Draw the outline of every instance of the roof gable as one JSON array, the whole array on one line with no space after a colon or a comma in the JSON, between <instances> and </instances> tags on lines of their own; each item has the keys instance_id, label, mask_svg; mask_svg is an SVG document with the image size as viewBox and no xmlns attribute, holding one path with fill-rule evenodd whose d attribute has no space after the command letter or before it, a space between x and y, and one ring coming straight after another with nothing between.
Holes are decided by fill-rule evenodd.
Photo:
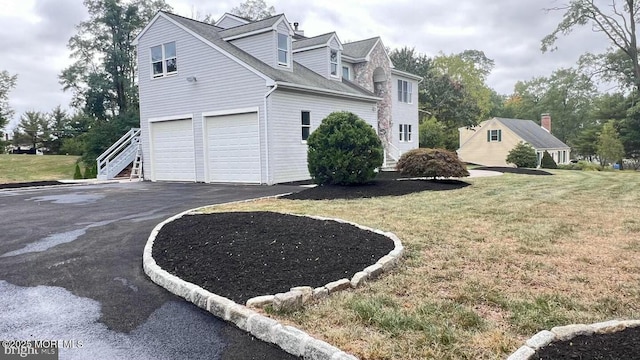
<instances>
[{"instance_id":1,"label":"roof gable","mask_svg":"<svg viewBox=\"0 0 640 360\"><path fill-rule=\"evenodd\" d=\"M247 24L251 23L251 21L242 17L232 14L228 13L224 13L213 25L221 27L220 24L226 21L227 22L234 22L240 24ZM221 28L225 28L227 27L223 27Z\"/></svg>"},{"instance_id":2,"label":"roof gable","mask_svg":"<svg viewBox=\"0 0 640 360\"><path fill-rule=\"evenodd\" d=\"M294 32L283 13L275 16L258 21L234 27L220 31L220 36L226 41L232 40L271 31L277 31L280 24L284 22L289 32L289 35L293 36Z\"/></svg>"},{"instance_id":3,"label":"roof gable","mask_svg":"<svg viewBox=\"0 0 640 360\"><path fill-rule=\"evenodd\" d=\"M356 60L363 60L368 61L370 54L381 39L378 37L374 37L376 38L372 38L349 43L343 45L343 56L347 56Z\"/></svg>"},{"instance_id":4,"label":"roof gable","mask_svg":"<svg viewBox=\"0 0 640 360\"><path fill-rule=\"evenodd\" d=\"M564 143L531 120L512 119L504 118L493 118L498 122L499 122L514 133L523 140L537 149L544 149L567 148L570 147Z\"/></svg>"},{"instance_id":5,"label":"roof gable","mask_svg":"<svg viewBox=\"0 0 640 360\"><path fill-rule=\"evenodd\" d=\"M293 53L298 52L312 50L318 48L331 46L331 42L335 41L339 46L339 50L343 51L343 47L335 31L330 33L324 34L317 36L300 40L294 41L293 44Z\"/></svg>"}]
</instances>

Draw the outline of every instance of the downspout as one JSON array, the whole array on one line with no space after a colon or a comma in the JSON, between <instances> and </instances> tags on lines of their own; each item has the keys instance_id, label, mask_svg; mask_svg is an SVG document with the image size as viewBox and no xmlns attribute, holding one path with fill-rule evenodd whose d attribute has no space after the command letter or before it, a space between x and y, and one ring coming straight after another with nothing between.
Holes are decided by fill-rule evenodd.
<instances>
[{"instance_id":1,"label":"downspout","mask_svg":"<svg viewBox=\"0 0 640 360\"><path fill-rule=\"evenodd\" d=\"M268 131L268 117L267 98L278 88L278 84L274 83L273 87L265 94L264 99L264 122L265 132L264 130L265 136L265 153L266 181L267 185L271 185L270 181L269 160L269 143L268 136L269 132Z\"/></svg>"}]
</instances>

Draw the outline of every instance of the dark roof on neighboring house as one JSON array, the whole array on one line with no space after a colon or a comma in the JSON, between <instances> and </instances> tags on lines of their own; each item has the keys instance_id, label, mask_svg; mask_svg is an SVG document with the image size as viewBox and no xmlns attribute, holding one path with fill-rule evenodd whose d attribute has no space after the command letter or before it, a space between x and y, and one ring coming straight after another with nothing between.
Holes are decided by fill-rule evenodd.
<instances>
[{"instance_id":1,"label":"dark roof on neighboring house","mask_svg":"<svg viewBox=\"0 0 640 360\"><path fill-rule=\"evenodd\" d=\"M341 81L330 80L318 74L294 61L292 71L277 69L263 62L230 43L223 40L219 32L215 26L170 13L162 12L166 15L183 26L240 60L260 73L277 82L283 82L301 86L311 87L320 89L324 89L349 95L375 97L375 94L367 90L345 80Z\"/></svg>"},{"instance_id":2,"label":"dark roof on neighboring house","mask_svg":"<svg viewBox=\"0 0 640 360\"><path fill-rule=\"evenodd\" d=\"M225 38L242 34L260 30L272 27L284 14L280 14L265 19L233 27L220 31L220 37ZM164 14L169 14L168 12Z\"/></svg>"},{"instance_id":3,"label":"dark roof on neighboring house","mask_svg":"<svg viewBox=\"0 0 640 360\"><path fill-rule=\"evenodd\" d=\"M541 126L530 120L499 118L495 118L521 138L535 148L538 149L564 148L569 146L564 143L541 127Z\"/></svg>"},{"instance_id":4,"label":"dark roof on neighboring house","mask_svg":"<svg viewBox=\"0 0 640 360\"><path fill-rule=\"evenodd\" d=\"M307 38L293 42L293 48L294 50L298 49L326 44L329 40L335 33L335 32L325 34L309 38Z\"/></svg>"},{"instance_id":5,"label":"dark roof on neighboring house","mask_svg":"<svg viewBox=\"0 0 640 360\"><path fill-rule=\"evenodd\" d=\"M343 44L343 49L342 54L350 57L358 59L365 58L379 39L379 37L374 37L376 38L367 39L359 41Z\"/></svg>"}]
</instances>

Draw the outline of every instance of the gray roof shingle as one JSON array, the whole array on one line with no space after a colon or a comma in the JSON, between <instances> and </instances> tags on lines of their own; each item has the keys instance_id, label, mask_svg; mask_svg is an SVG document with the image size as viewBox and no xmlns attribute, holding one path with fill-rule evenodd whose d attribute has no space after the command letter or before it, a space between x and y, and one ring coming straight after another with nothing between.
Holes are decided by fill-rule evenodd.
<instances>
[{"instance_id":1,"label":"gray roof shingle","mask_svg":"<svg viewBox=\"0 0 640 360\"><path fill-rule=\"evenodd\" d=\"M564 148L569 146L564 143L531 120L512 119L504 118L494 118L499 121L525 141L537 149L547 149Z\"/></svg>"},{"instance_id":2,"label":"gray roof shingle","mask_svg":"<svg viewBox=\"0 0 640 360\"><path fill-rule=\"evenodd\" d=\"M294 50L302 48L310 47L320 45L327 44L328 40L336 33L334 32L329 33L293 42L293 48Z\"/></svg>"},{"instance_id":3,"label":"gray roof shingle","mask_svg":"<svg viewBox=\"0 0 640 360\"><path fill-rule=\"evenodd\" d=\"M343 44L343 49L342 54L350 57L358 59L365 58L369 53L380 38L376 36L375 38L367 39L359 41Z\"/></svg>"},{"instance_id":4,"label":"gray roof shingle","mask_svg":"<svg viewBox=\"0 0 640 360\"><path fill-rule=\"evenodd\" d=\"M222 39L220 33L215 26L170 13L162 12L166 15L183 26L217 46L269 78L277 82L283 82L333 91L351 95L375 97L375 95L367 90L345 80L341 81L330 80L318 74L294 61L293 64L293 71L281 70L275 68L263 62L230 43Z\"/></svg>"},{"instance_id":5,"label":"gray roof shingle","mask_svg":"<svg viewBox=\"0 0 640 360\"><path fill-rule=\"evenodd\" d=\"M280 14L272 17L242 25L237 26L233 27L220 31L220 36L223 38L234 36L242 34L260 30L272 27L284 14Z\"/></svg>"}]
</instances>

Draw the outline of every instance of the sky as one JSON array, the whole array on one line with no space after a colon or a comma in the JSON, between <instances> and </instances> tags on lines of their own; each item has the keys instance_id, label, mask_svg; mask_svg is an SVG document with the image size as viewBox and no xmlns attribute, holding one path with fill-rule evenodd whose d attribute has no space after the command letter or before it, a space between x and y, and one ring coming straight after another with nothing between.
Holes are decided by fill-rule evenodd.
<instances>
[{"instance_id":1,"label":"sky","mask_svg":"<svg viewBox=\"0 0 640 360\"><path fill-rule=\"evenodd\" d=\"M336 31L342 43L380 36L386 46L392 49L407 46L431 57L440 53L453 54L469 49L482 50L488 58L495 60L495 66L487 81L488 85L500 94L511 94L516 82L549 75L556 69L574 66L580 55L586 52L603 53L609 45L604 35L592 32L590 27L579 28L567 37L561 37L557 43L558 51L544 53L540 52L540 40L553 31L563 16L561 12L548 12L543 9L561 5L566 0L458 0L454 2L439 0L342 0L338 2L325 0L268 0L267 4L275 7L277 13L284 13L291 23L298 22L307 37ZM49 112L58 105L68 109L72 94L63 91L58 79L59 73L73 62L67 47L68 39L76 33L76 25L89 17L81 0L0 0L0 69L18 75L17 85L9 95L9 103L16 113L8 128L14 127L25 110ZM211 13L215 19L239 4L242 0L166 0L176 14L201 18Z\"/></svg>"}]
</instances>

